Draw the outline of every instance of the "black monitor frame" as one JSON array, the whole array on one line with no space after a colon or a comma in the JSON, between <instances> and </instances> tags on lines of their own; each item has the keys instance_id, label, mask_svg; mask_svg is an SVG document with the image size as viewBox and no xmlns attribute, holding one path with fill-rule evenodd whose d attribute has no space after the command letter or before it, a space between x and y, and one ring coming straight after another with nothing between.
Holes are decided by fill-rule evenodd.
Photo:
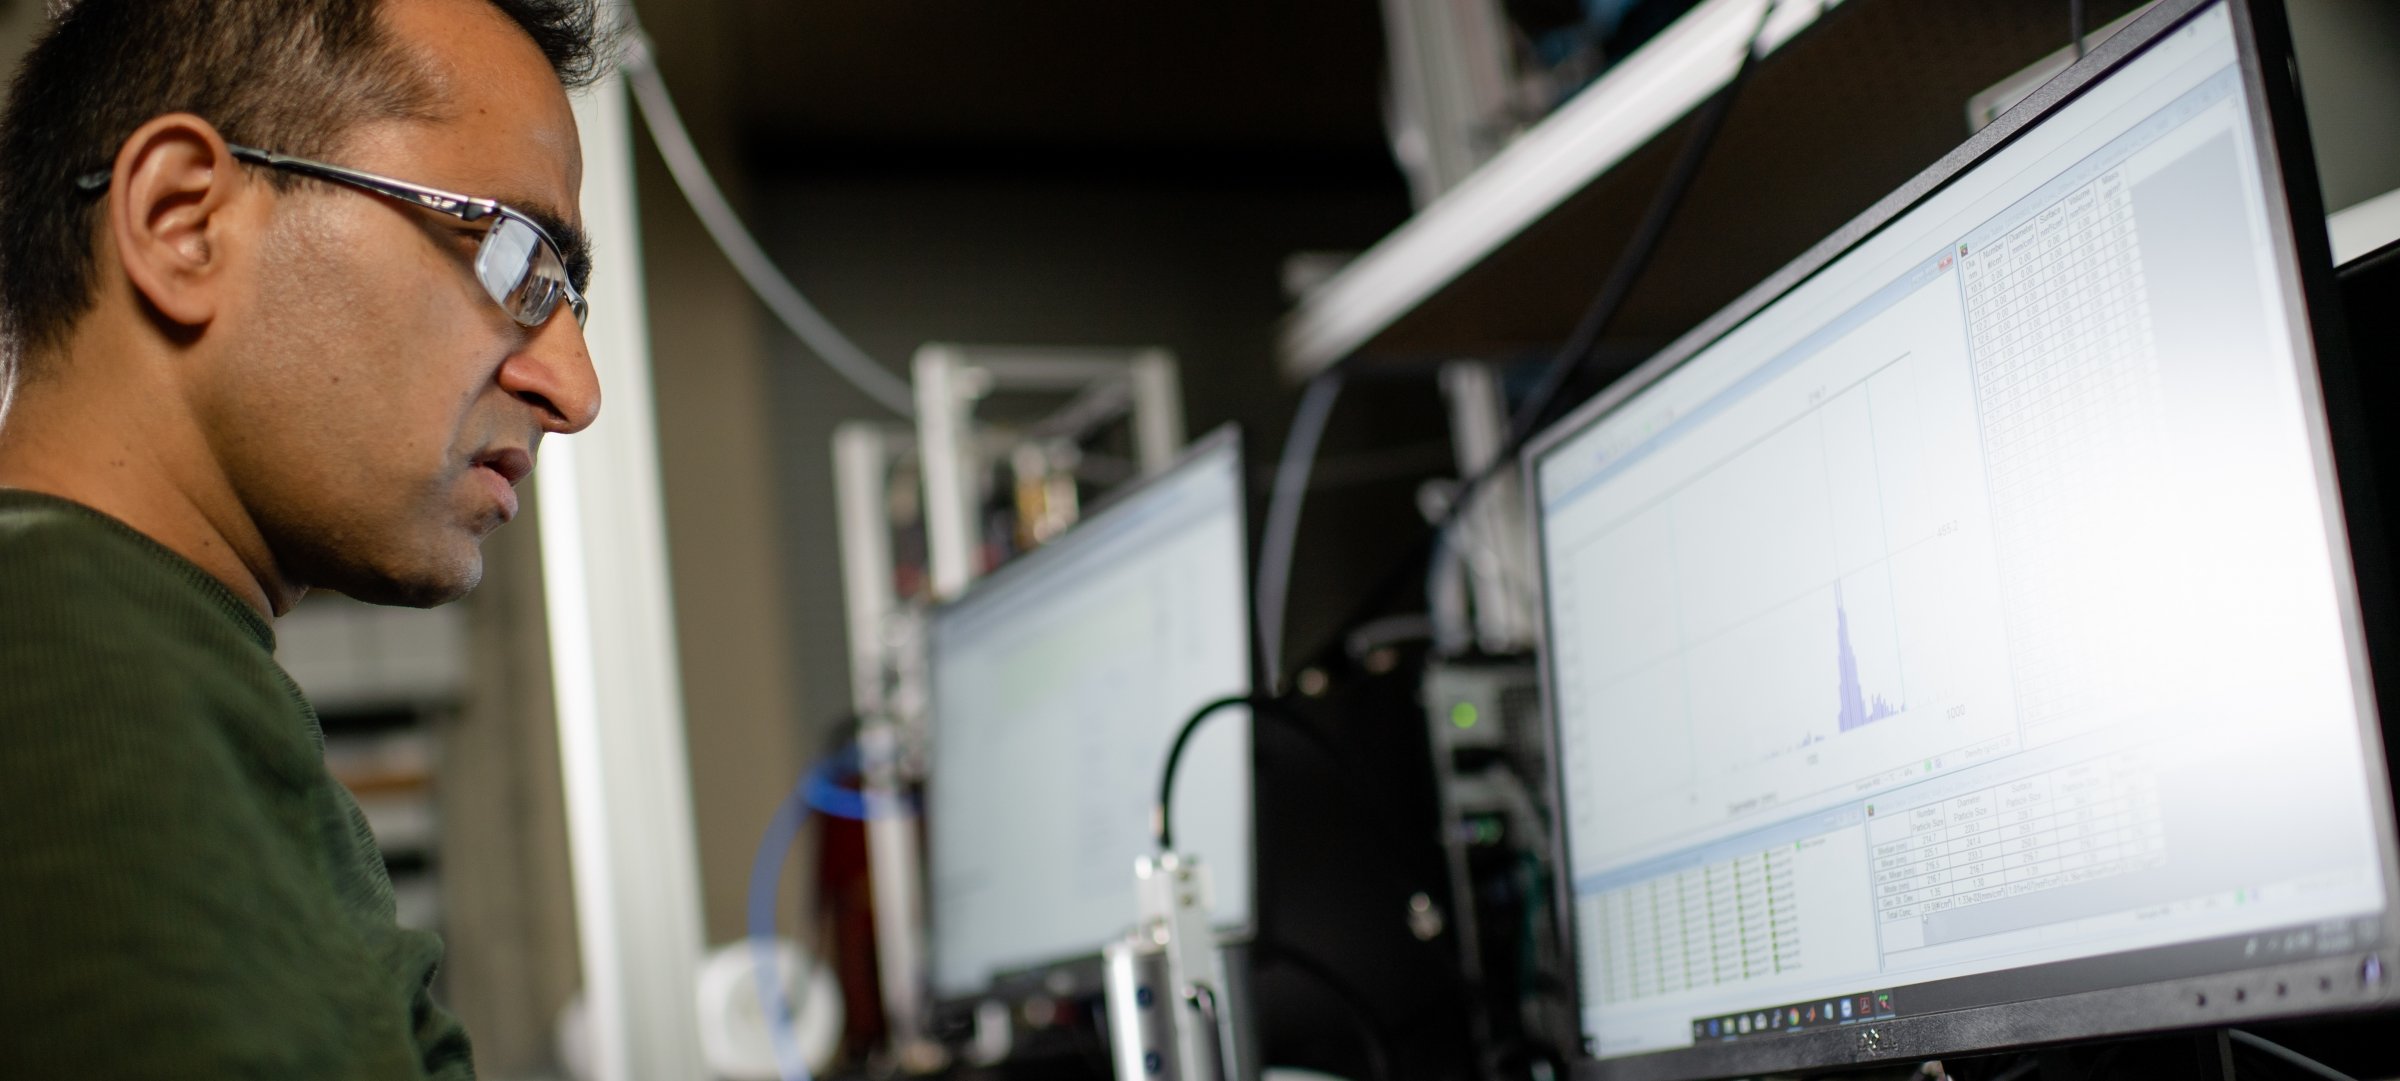
<instances>
[{"instance_id":1,"label":"black monitor frame","mask_svg":"<svg viewBox=\"0 0 2400 1081\"><path fill-rule=\"evenodd\" d=\"M929 674L935 662L930 625L940 611L949 609L1072 553L1060 547L1114 511L1171 482L1191 464L1231 448L1237 464L1244 616L1244 645L1250 688L1265 686L1254 592L1256 541L1250 527L1252 493L1243 436L1238 424L1226 423L1187 445L1164 470L1110 491L1085 510L1074 527L1052 541L1004 563L928 613L927 657ZM970 1024L976 1010L988 1002L1016 1006L1036 998L1063 1000L1094 999L1103 992L1105 972L1101 955L1096 951L1065 955L996 974L983 990L967 993L947 993L926 981L935 1032L956 1031ZM1259 924L1258 856L1259 826L1256 810L1256 736L1251 741L1252 792L1249 837L1250 874L1249 919L1243 924L1218 926L1221 943L1240 944L1254 940ZM939 947L928 874L926 921L927 963ZM928 873L931 859L930 835L940 827L928 817L926 824ZM934 716L929 726L929 738L938 740L940 720ZM1208 722L1211 726L1238 723L1235 717L1217 717ZM929 773L925 785L929 794L941 779ZM1128 864L1125 875L1130 883L1133 869Z\"/></svg>"},{"instance_id":2,"label":"black monitor frame","mask_svg":"<svg viewBox=\"0 0 2400 1081\"><path fill-rule=\"evenodd\" d=\"M1830 1068L2389 1007L2396 998L2385 956L2400 942L2400 858L2396 858L2390 775L2373 690L2359 656L2352 677L2362 686L2360 732L2387 896L2379 938L2344 956L2244 967L2237 938L2030 966L1900 989L1932 1007L1842 1026L1602 1060L1583 1049L1571 1061L1574 1081L1665 1081ZM1530 444L1521 464L1527 491L1539 492L1537 463L1998 151L2164 36L2220 2L2229 9L2265 199L2286 212L2268 215L2268 240L2287 295L2296 357L2317 367L2301 379L2320 415L2311 419L2317 468L2340 479L2350 574L2341 598L2350 631L2389 649L2373 630L2394 625L2395 603L2382 585L2390 576L2360 563L2387 558L2365 465L2355 452L2372 422L2357 394L2290 35L2279 0L2162 0L2158 5L1911 181L1554 425ZM1564 806L1548 612L1545 608L1539 652L1553 805ZM1568 956L1578 958L1566 820L1553 838L1554 899ZM1570 965L1581 1027L1581 965Z\"/></svg>"}]
</instances>

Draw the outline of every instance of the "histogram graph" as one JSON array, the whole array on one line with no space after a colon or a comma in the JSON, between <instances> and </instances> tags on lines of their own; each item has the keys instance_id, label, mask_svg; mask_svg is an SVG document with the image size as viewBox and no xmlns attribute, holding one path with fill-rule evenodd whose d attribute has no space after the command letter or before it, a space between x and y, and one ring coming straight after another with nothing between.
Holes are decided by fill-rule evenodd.
<instances>
[{"instance_id":1,"label":"histogram graph","mask_svg":"<svg viewBox=\"0 0 2400 1081\"><path fill-rule=\"evenodd\" d=\"M1561 691L1614 718L1664 717L1685 748L1635 738L1611 769L1625 785L1658 784L1654 771L1682 759L1703 774L1783 759L1906 712L1909 663L1902 648L1918 618L1903 618L1899 580L1924 559L1943 527L1923 509L1930 499L1906 406L1911 374L1903 356L1847 387L1834 388L1778 429L1700 469L1682 485L1593 537L1569 581L1577 611L1601 614L1592 629L1605 636L1585 643L1598 661L1573 671ZM1913 614L1938 621L1940 612L1919 604Z\"/></svg>"},{"instance_id":2,"label":"histogram graph","mask_svg":"<svg viewBox=\"0 0 2400 1081\"><path fill-rule=\"evenodd\" d=\"M1773 694L1806 694L1806 708L1786 710L1792 719L1761 732L1763 758L1776 759L1802 751L1821 751L1826 743L1884 720L1904 717L1909 710L1902 627L1895 622L1890 563L1885 559L1844 578L1814 587L1779 620L1789 626L1739 647L1751 651L1789 648L1799 634L1808 634L1816 648L1793 656L1793 675L1807 678L1806 688L1785 681L1773 684Z\"/></svg>"},{"instance_id":3,"label":"histogram graph","mask_svg":"<svg viewBox=\"0 0 2400 1081\"><path fill-rule=\"evenodd\" d=\"M1673 708L1701 759L1724 763L1776 759L1901 713L1908 666L1901 647L1915 620L1901 618L1894 561L1916 558L1940 530L1937 522L1914 511L1929 501L1905 410L1910 374L1903 356L1849 386L1830 389L1786 424L1700 470L1679 488L1597 540L1613 551L1605 575L1655 575L1661 565L1675 568L1664 593L1599 582L1585 604L1613 609L1612 623L1650 606L1664 611L1624 630L1593 687L1613 711L1627 715Z\"/></svg>"},{"instance_id":4,"label":"histogram graph","mask_svg":"<svg viewBox=\"0 0 2400 1081\"><path fill-rule=\"evenodd\" d=\"M1837 731L1845 732L1897 715L1905 710L1905 704L1894 705L1879 694L1869 696L1862 686L1856 657L1850 637L1848 615L1838 584L1835 590L1837 637L1837 661L1840 701L1837 719Z\"/></svg>"},{"instance_id":5,"label":"histogram graph","mask_svg":"<svg viewBox=\"0 0 2400 1081\"><path fill-rule=\"evenodd\" d=\"M1587 779L1589 859L1791 808L1896 769L1929 768L1944 755L2014 733L1999 583L1957 293L1944 282L1899 301L1892 314L1713 414L1551 519L1551 607L1565 773Z\"/></svg>"}]
</instances>

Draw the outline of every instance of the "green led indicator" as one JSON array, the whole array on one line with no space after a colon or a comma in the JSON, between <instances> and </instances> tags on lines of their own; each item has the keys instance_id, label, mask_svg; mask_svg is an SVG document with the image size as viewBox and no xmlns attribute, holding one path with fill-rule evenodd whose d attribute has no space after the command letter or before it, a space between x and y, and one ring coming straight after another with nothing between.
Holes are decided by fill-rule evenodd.
<instances>
[{"instance_id":1,"label":"green led indicator","mask_svg":"<svg viewBox=\"0 0 2400 1081\"><path fill-rule=\"evenodd\" d=\"M1462 730L1474 728L1479 720L1479 712L1472 702L1461 701L1455 704L1450 711L1450 720L1454 727Z\"/></svg>"}]
</instances>

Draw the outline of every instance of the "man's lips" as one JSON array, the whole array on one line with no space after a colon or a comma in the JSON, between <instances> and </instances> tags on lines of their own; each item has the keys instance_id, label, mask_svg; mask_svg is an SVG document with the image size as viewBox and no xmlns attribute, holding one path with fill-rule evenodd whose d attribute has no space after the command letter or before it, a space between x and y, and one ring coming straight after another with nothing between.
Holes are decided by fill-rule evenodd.
<instances>
[{"instance_id":1,"label":"man's lips","mask_svg":"<svg viewBox=\"0 0 2400 1081\"><path fill-rule=\"evenodd\" d=\"M485 452L475 459L475 464L488 468L497 473L512 487L533 471L534 457L524 449L509 447Z\"/></svg>"},{"instance_id":2,"label":"man's lips","mask_svg":"<svg viewBox=\"0 0 2400 1081\"><path fill-rule=\"evenodd\" d=\"M513 486L530 473L533 467L533 457L528 451L517 448L503 448L479 454L474 460L474 465L479 474L485 477L488 486L501 509L504 520L513 520L519 509L518 498Z\"/></svg>"}]
</instances>

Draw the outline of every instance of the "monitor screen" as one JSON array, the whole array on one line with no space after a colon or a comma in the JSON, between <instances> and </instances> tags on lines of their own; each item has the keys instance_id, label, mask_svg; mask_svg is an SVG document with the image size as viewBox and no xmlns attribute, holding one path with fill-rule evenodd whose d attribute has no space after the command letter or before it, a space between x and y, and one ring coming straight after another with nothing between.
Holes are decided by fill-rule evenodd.
<instances>
[{"instance_id":1,"label":"monitor screen","mask_svg":"<svg viewBox=\"0 0 2400 1081\"><path fill-rule=\"evenodd\" d=\"M1176 467L982 582L933 616L930 638L932 716L927 806L932 984L937 996L953 1000L981 995L1001 976L1092 955L1135 924L1134 860L1155 850L1150 825L1163 759L1180 725L1205 702L1249 691L1253 677L1242 470L1238 441L1227 431ZM1178 844L1209 867L1221 926L1246 927L1252 914L1251 757L1247 715L1238 710L1214 717L1196 733L1178 769L1175 818Z\"/></svg>"},{"instance_id":2,"label":"monitor screen","mask_svg":"<svg viewBox=\"0 0 2400 1081\"><path fill-rule=\"evenodd\" d=\"M1852 1027L2142 984L2157 992L2126 1017L2145 1027L2338 1004L2377 992L2392 863L2379 741L2319 382L2256 76L2244 68L2229 8L2186 3L2141 25L2143 46L1752 315L1566 421L1534 450L1550 694L1585 1051L1621 1072L1675 1075L1703 1061L1817 1064L1905 1052ZM1983 1040L2049 1038L2121 1024L2107 1012L1985 1013ZM2343 957L2358 978L2305 985L2207 978L2279 963Z\"/></svg>"}]
</instances>

